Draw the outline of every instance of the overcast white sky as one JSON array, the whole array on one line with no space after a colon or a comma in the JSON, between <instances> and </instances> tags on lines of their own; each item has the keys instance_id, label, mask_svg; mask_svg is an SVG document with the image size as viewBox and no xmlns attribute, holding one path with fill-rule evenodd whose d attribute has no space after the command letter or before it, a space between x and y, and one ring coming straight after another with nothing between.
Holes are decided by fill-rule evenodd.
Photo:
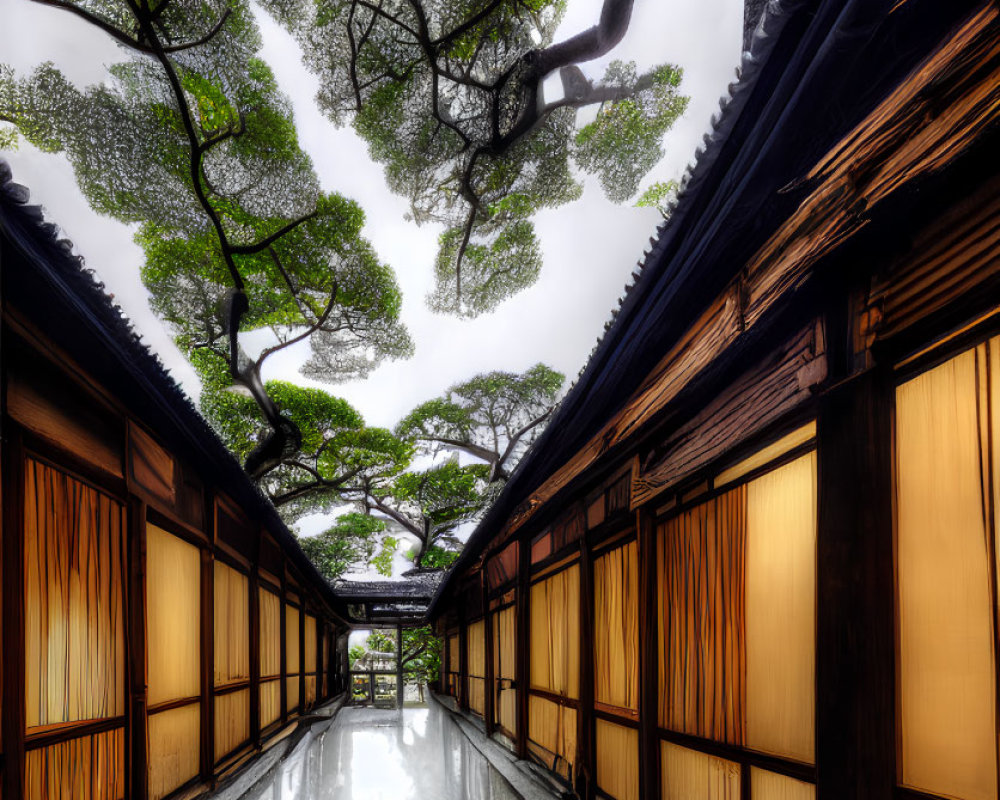
<instances>
[{"instance_id":1,"label":"overcast white sky","mask_svg":"<svg viewBox=\"0 0 1000 800\"><path fill-rule=\"evenodd\" d=\"M656 211L608 203L595 182L588 182L581 201L536 215L535 221L544 252L544 265L539 283L506 302L493 313L471 321L431 314L423 302L430 287L439 228L404 222L406 202L386 189L381 169L368 158L365 144L348 128L338 130L320 115L313 101L318 82L303 68L295 41L265 15L259 14L266 58L292 102L302 146L312 157L324 191L337 191L360 202L368 217L364 234L396 272L404 297L402 316L416 344L416 355L408 361L386 363L364 381L325 387L356 405L369 424L391 426L414 405L477 373L497 369L521 371L541 360L566 374L570 382L581 369L660 218ZM627 38L607 58L583 66L589 77L599 77L612 58L638 61L640 68L666 62L680 64L685 72L682 90L692 98L687 111L665 138L666 155L645 182L679 178L705 133L740 59L743 0L637 0ZM193 397L198 393L197 378L171 342L170 335L149 310L139 276L142 256L129 227L95 214L77 191L67 159L22 145L18 152L1 154L11 163L15 180L28 186L49 220L58 224L113 294L151 346ZM1 0L0 59L22 74L51 59L80 87L104 80L107 65L123 58L108 36L69 14L28 0ZM601 0L570 0L557 41L593 25L599 17ZM286 358L266 376L298 380L296 358Z\"/></svg>"}]
</instances>

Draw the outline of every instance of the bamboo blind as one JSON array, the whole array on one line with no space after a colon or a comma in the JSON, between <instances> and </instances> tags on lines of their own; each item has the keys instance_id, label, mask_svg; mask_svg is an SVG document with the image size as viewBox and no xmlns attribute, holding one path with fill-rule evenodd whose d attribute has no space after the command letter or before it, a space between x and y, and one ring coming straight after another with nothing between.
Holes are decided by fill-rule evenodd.
<instances>
[{"instance_id":1,"label":"bamboo blind","mask_svg":"<svg viewBox=\"0 0 1000 800\"><path fill-rule=\"evenodd\" d=\"M484 714L485 698L485 620L480 620L468 626L466 639L469 688L469 705L472 710L480 715Z\"/></svg>"},{"instance_id":2,"label":"bamboo blind","mask_svg":"<svg viewBox=\"0 0 1000 800\"><path fill-rule=\"evenodd\" d=\"M497 721L503 729L512 734L516 731L516 701L517 691L512 685L516 675L515 669L516 659L516 606L510 606L492 616L494 643L494 682L498 692L495 688Z\"/></svg>"},{"instance_id":3,"label":"bamboo blind","mask_svg":"<svg viewBox=\"0 0 1000 800\"><path fill-rule=\"evenodd\" d=\"M816 789L814 785L755 767L751 767L751 793L754 800L816 800Z\"/></svg>"},{"instance_id":4,"label":"bamboo blind","mask_svg":"<svg viewBox=\"0 0 1000 800\"><path fill-rule=\"evenodd\" d=\"M291 711L299 706L300 696L300 681L301 663L299 625L299 609L286 603L285 608L285 660L286 666L286 712Z\"/></svg>"},{"instance_id":5,"label":"bamboo blind","mask_svg":"<svg viewBox=\"0 0 1000 800\"><path fill-rule=\"evenodd\" d=\"M200 588L201 560L198 548L152 524L147 524L147 585L146 597L148 701L150 707L163 702L193 699L189 704L148 715L148 754L149 793L151 800L158 800L198 775L199 767L200 735L200 633L201 617Z\"/></svg>"},{"instance_id":6,"label":"bamboo blind","mask_svg":"<svg viewBox=\"0 0 1000 800\"><path fill-rule=\"evenodd\" d=\"M73 739L57 744L30 750L25 755L24 796L29 800L120 800L126 795L125 781L126 775L124 747L125 733L123 727L113 730Z\"/></svg>"},{"instance_id":7,"label":"bamboo blind","mask_svg":"<svg viewBox=\"0 0 1000 800\"><path fill-rule=\"evenodd\" d=\"M216 686L249 680L249 585L247 576L219 561L215 561L214 568L214 682Z\"/></svg>"},{"instance_id":8,"label":"bamboo blind","mask_svg":"<svg viewBox=\"0 0 1000 800\"><path fill-rule=\"evenodd\" d=\"M250 734L249 726L250 720L250 689L245 689L217 696L215 700L214 734L215 750L215 760L218 761L248 741Z\"/></svg>"},{"instance_id":9,"label":"bamboo blind","mask_svg":"<svg viewBox=\"0 0 1000 800\"><path fill-rule=\"evenodd\" d=\"M26 463L25 488L25 685L26 725L29 732L49 725L120 716L125 713L124 625L122 576L124 551L121 506L99 492L42 463L28 459ZM45 763L71 766L70 756L91 747L100 750L106 743L89 741L49 752Z\"/></svg>"},{"instance_id":10,"label":"bamboo blind","mask_svg":"<svg viewBox=\"0 0 1000 800\"><path fill-rule=\"evenodd\" d=\"M532 694L529 698L528 721L528 735L530 742L542 748L544 752L539 753L537 747L531 749L550 769L568 778L572 776L572 764L576 761L577 733L576 708L565 706Z\"/></svg>"},{"instance_id":11,"label":"bamboo blind","mask_svg":"<svg viewBox=\"0 0 1000 800\"><path fill-rule=\"evenodd\" d=\"M1000 420L1000 338L994 338L899 386L896 395L897 557L900 660L899 686L902 780L905 785L935 794L967 800L995 800L998 795L997 765L995 628L995 564L991 562L991 540L995 548L996 512L1000 505L1000 488L997 484Z\"/></svg>"},{"instance_id":12,"label":"bamboo blind","mask_svg":"<svg viewBox=\"0 0 1000 800\"><path fill-rule=\"evenodd\" d=\"M281 651L280 632L280 600L277 595L261 587L259 594L260 632L260 672L262 678L280 676L280 655Z\"/></svg>"},{"instance_id":13,"label":"bamboo blind","mask_svg":"<svg viewBox=\"0 0 1000 800\"><path fill-rule=\"evenodd\" d=\"M600 788L616 800L639 800L639 767L638 760L639 742L637 729L621 726L599 718L596 721L596 765L597 783Z\"/></svg>"},{"instance_id":14,"label":"bamboo blind","mask_svg":"<svg viewBox=\"0 0 1000 800\"><path fill-rule=\"evenodd\" d=\"M740 800L740 765L730 761L666 742L661 742L661 770L662 788L661 797L665 800ZM767 796L759 796L754 790L753 795L754 800L767 800Z\"/></svg>"},{"instance_id":15,"label":"bamboo blind","mask_svg":"<svg viewBox=\"0 0 1000 800\"><path fill-rule=\"evenodd\" d=\"M259 690L260 694L260 724L262 728L266 727L274 722L279 718L281 713L280 704L280 680L274 680L266 683L261 683Z\"/></svg>"},{"instance_id":16,"label":"bamboo blind","mask_svg":"<svg viewBox=\"0 0 1000 800\"><path fill-rule=\"evenodd\" d=\"M574 564L558 573L532 585L530 597L530 686L575 699L579 696L579 566Z\"/></svg>"},{"instance_id":17,"label":"bamboo blind","mask_svg":"<svg viewBox=\"0 0 1000 800\"><path fill-rule=\"evenodd\" d=\"M815 684L816 457L814 451L707 502L679 514L658 529L658 625L660 698L659 725L684 733L738 745L805 762L814 759Z\"/></svg>"},{"instance_id":18,"label":"bamboo blind","mask_svg":"<svg viewBox=\"0 0 1000 800\"><path fill-rule=\"evenodd\" d=\"M599 703L638 712L638 625L637 544L633 541L602 556L594 561L594 596L595 700Z\"/></svg>"},{"instance_id":19,"label":"bamboo blind","mask_svg":"<svg viewBox=\"0 0 1000 800\"><path fill-rule=\"evenodd\" d=\"M149 796L151 800L159 800L196 776L199 771L200 731L200 704L194 703L151 715L148 719L148 752Z\"/></svg>"}]
</instances>

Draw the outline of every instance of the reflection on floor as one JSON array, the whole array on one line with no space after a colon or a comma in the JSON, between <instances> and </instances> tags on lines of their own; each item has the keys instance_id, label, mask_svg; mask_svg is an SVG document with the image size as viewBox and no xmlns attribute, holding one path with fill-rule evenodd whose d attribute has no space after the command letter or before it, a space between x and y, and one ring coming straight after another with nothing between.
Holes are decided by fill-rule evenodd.
<instances>
[{"instance_id":1,"label":"reflection on floor","mask_svg":"<svg viewBox=\"0 0 1000 800\"><path fill-rule=\"evenodd\" d=\"M510 800L518 796L472 745L440 707L433 703L429 707L407 708L401 711L352 708L342 709L331 727L307 747L297 749L283 764L270 783L248 794L243 800L426 800Z\"/></svg>"}]
</instances>

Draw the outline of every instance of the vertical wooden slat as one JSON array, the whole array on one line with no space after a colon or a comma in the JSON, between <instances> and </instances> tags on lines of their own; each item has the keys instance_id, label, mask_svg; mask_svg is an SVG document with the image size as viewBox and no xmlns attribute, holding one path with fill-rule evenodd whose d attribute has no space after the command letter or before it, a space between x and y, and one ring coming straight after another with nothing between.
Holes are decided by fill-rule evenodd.
<instances>
[{"instance_id":1,"label":"vertical wooden slat","mask_svg":"<svg viewBox=\"0 0 1000 800\"><path fill-rule=\"evenodd\" d=\"M279 697L280 709L279 718L283 726L287 721L288 717L287 708L287 664L286 651L287 647L286 630L286 582L284 560L282 559L280 578L279 633L280 649L280 668Z\"/></svg>"},{"instance_id":2,"label":"vertical wooden slat","mask_svg":"<svg viewBox=\"0 0 1000 800\"><path fill-rule=\"evenodd\" d=\"M260 617L259 582L257 569L259 562L259 546L258 557L251 566L249 582L249 599L250 607L249 611L250 631L249 639L250 655L250 725L251 741L255 749L259 750L261 746L260 701Z\"/></svg>"},{"instance_id":3,"label":"vertical wooden slat","mask_svg":"<svg viewBox=\"0 0 1000 800\"><path fill-rule=\"evenodd\" d=\"M127 631L130 690L130 712L131 797L135 800L144 800L148 796L147 731L146 608L146 520L147 512L145 503L136 498L131 498L129 504L128 528L129 532L128 551L129 570L128 579L128 620Z\"/></svg>"},{"instance_id":4,"label":"vertical wooden slat","mask_svg":"<svg viewBox=\"0 0 1000 800\"><path fill-rule=\"evenodd\" d=\"M4 498L3 517L3 585L2 590L3 626L2 637L4 649L2 736L4 755L4 778L3 797L7 800L20 800L23 792L25 707L25 630L23 590L24 496L24 456L20 434L9 427L3 453Z\"/></svg>"},{"instance_id":5,"label":"vertical wooden slat","mask_svg":"<svg viewBox=\"0 0 1000 800\"><path fill-rule=\"evenodd\" d=\"M214 711L213 692L214 670L214 558L211 548L202 548L200 552L201 564L201 656L200 673L201 687L200 691L201 703L201 781L211 783L214 767Z\"/></svg>"},{"instance_id":6,"label":"vertical wooden slat","mask_svg":"<svg viewBox=\"0 0 1000 800\"><path fill-rule=\"evenodd\" d=\"M299 587L298 642L298 657L299 671L298 675L299 691L298 693L299 701L298 707L300 716L305 712L305 671L306 671L304 642L305 638L305 625L306 603L305 586L300 583Z\"/></svg>"},{"instance_id":7,"label":"vertical wooden slat","mask_svg":"<svg viewBox=\"0 0 1000 800\"><path fill-rule=\"evenodd\" d=\"M660 750L657 731L658 723L658 655L656 571L656 549L655 526L651 511L645 507L636 511L638 566L638 588L639 723L639 797L658 797L660 782Z\"/></svg>"},{"instance_id":8,"label":"vertical wooden slat","mask_svg":"<svg viewBox=\"0 0 1000 800\"><path fill-rule=\"evenodd\" d=\"M529 606L530 590L529 582L530 550L527 538L522 538L519 544L518 557L516 637L515 671L517 695L516 744L516 756L524 760L528 754L527 744L528 700L530 673L529 647L530 627L530 610Z\"/></svg>"},{"instance_id":9,"label":"vertical wooden slat","mask_svg":"<svg viewBox=\"0 0 1000 800\"><path fill-rule=\"evenodd\" d=\"M401 624L397 624L396 629L396 690L397 694L396 701L396 705L398 709L402 709L403 705L403 693L404 689L403 670L403 633Z\"/></svg>"},{"instance_id":10,"label":"vertical wooden slat","mask_svg":"<svg viewBox=\"0 0 1000 800\"><path fill-rule=\"evenodd\" d=\"M575 769L578 779L577 793L583 798L590 800L595 797L596 783L595 732L594 706L595 684L594 659L595 655L594 638L594 579L593 560L586 536L580 538L580 580L579 603L580 626L579 645L579 706L577 716L577 749Z\"/></svg>"},{"instance_id":11,"label":"vertical wooden slat","mask_svg":"<svg viewBox=\"0 0 1000 800\"><path fill-rule=\"evenodd\" d=\"M488 583L484 570L481 574L482 578L482 607L484 611L484 657L485 661L484 670L484 717L487 736L491 736L496 728L496 714L495 707L496 695L494 661L493 617L489 612Z\"/></svg>"},{"instance_id":12,"label":"vertical wooden slat","mask_svg":"<svg viewBox=\"0 0 1000 800\"><path fill-rule=\"evenodd\" d=\"M885 375L871 371L838 387L822 398L818 417L817 668L817 789L820 800L850 797L860 800L890 800L895 782L894 643L894 582L892 532L891 384Z\"/></svg>"},{"instance_id":13,"label":"vertical wooden slat","mask_svg":"<svg viewBox=\"0 0 1000 800\"><path fill-rule=\"evenodd\" d=\"M463 603L460 610L459 643L459 705L464 711L469 709L468 652L468 626L465 613L465 603Z\"/></svg>"}]
</instances>

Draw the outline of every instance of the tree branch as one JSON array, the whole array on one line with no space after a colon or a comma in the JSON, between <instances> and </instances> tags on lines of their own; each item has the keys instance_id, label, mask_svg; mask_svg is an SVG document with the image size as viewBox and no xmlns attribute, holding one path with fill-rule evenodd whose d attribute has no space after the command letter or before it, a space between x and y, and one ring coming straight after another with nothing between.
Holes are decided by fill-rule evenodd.
<instances>
[{"instance_id":1,"label":"tree branch","mask_svg":"<svg viewBox=\"0 0 1000 800\"><path fill-rule=\"evenodd\" d=\"M260 241L251 245L231 245L230 250L233 254L240 255L251 255L256 254L268 248L281 238L292 231L300 225L316 217L318 212L314 211L290 222L271 235Z\"/></svg>"}]
</instances>

